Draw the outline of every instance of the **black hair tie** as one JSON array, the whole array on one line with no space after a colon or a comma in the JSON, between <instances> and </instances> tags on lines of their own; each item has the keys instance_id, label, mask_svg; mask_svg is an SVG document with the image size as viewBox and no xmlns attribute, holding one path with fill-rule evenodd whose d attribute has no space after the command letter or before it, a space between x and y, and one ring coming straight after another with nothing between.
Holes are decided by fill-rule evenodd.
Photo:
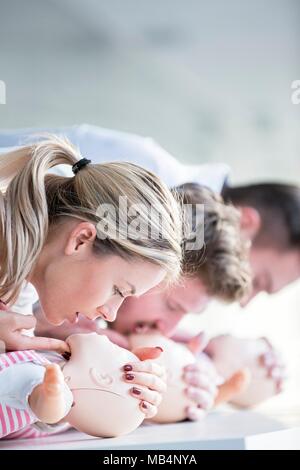
<instances>
[{"instance_id":1,"label":"black hair tie","mask_svg":"<svg viewBox=\"0 0 300 470\"><path fill-rule=\"evenodd\" d=\"M76 174L84 167L88 164L91 163L91 160L84 158L82 158L73 165L72 168L73 173Z\"/></svg>"}]
</instances>

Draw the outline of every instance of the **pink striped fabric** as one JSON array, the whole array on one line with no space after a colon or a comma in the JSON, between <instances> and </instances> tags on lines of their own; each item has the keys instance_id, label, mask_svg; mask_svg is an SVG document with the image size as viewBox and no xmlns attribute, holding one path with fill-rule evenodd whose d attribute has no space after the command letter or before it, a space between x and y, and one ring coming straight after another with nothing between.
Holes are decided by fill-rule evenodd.
<instances>
[{"instance_id":1,"label":"pink striped fabric","mask_svg":"<svg viewBox=\"0 0 300 470\"><path fill-rule=\"evenodd\" d=\"M49 433L43 432L38 430L31 426L27 426L27 427L20 430L12 433L4 438L7 439L21 439L38 438L45 437L49 436ZM62 431L58 431L57 434L61 432ZM56 433L51 433L54 434Z\"/></svg>"},{"instance_id":2,"label":"pink striped fabric","mask_svg":"<svg viewBox=\"0 0 300 470\"><path fill-rule=\"evenodd\" d=\"M36 431L29 426L33 423L33 419L26 410L15 409L5 405L0 405L0 439L9 436L9 438L16 437L35 437L47 434ZM10 367L16 364L28 362L33 362L44 365L50 362L42 356L33 351L23 351L11 352L4 354L0 354L0 373L8 367ZM34 433L37 435L32 435Z\"/></svg>"}]
</instances>

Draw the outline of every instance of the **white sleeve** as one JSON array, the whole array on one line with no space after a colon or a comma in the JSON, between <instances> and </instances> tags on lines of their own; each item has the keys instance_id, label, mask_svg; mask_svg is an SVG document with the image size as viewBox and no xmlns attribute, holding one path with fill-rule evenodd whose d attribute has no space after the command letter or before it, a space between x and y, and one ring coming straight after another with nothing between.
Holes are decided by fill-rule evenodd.
<instances>
[{"instance_id":1,"label":"white sleeve","mask_svg":"<svg viewBox=\"0 0 300 470\"><path fill-rule=\"evenodd\" d=\"M83 157L91 159L95 163L102 163L106 161L126 161L140 165L158 175L170 188L189 182L197 183L208 187L214 191L220 192L229 173L229 167L222 163L187 165L180 162L150 138L85 124L81 125L67 128L37 129L26 129L14 131L0 131L0 147L17 146L31 141L30 136L47 131L66 136L74 145L78 146ZM61 175L72 176L71 167L66 165L62 165L55 168L54 172Z\"/></svg>"},{"instance_id":2,"label":"white sleeve","mask_svg":"<svg viewBox=\"0 0 300 470\"><path fill-rule=\"evenodd\" d=\"M24 315L33 315L33 305L38 301L38 296L36 291L33 286L29 283L24 283L20 294L15 302L12 307L12 311ZM34 336L34 328L29 330L27 329L22 331L22 334L30 337Z\"/></svg>"},{"instance_id":3,"label":"white sleeve","mask_svg":"<svg viewBox=\"0 0 300 470\"><path fill-rule=\"evenodd\" d=\"M208 187L214 191L221 192L224 183L228 177L230 170L228 165L221 163L189 165L180 162L158 144L151 138L143 137L112 130L105 129L85 124L77 127L74 137L74 142L78 145L83 156L89 158L98 163L116 160L127 161L138 164L160 176L165 183L170 187L177 186L189 182L197 183Z\"/></svg>"},{"instance_id":4,"label":"white sleeve","mask_svg":"<svg viewBox=\"0 0 300 470\"><path fill-rule=\"evenodd\" d=\"M20 294L17 299L12 308L14 312L23 314L27 315L33 313L33 304L38 301L38 296L36 291L32 284L28 283L24 283L24 284L20 293Z\"/></svg>"}]
</instances>

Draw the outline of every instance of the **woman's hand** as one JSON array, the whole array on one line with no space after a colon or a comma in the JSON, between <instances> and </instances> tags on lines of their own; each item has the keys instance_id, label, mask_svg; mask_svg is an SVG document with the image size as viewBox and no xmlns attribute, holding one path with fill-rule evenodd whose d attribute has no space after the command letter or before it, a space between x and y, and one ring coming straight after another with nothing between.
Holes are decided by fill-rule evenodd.
<instances>
[{"instance_id":1,"label":"woman's hand","mask_svg":"<svg viewBox=\"0 0 300 470\"><path fill-rule=\"evenodd\" d=\"M140 348L132 352L143 362L129 363L123 367L124 374L123 378L128 383L134 385L130 391L131 395L141 401L139 405L141 410L148 419L155 416L162 399L162 394L166 389L166 373L165 368L151 360L159 357L162 351L159 347L156 348Z\"/></svg>"},{"instance_id":2,"label":"woman's hand","mask_svg":"<svg viewBox=\"0 0 300 470\"><path fill-rule=\"evenodd\" d=\"M258 358L259 365L265 369L266 373L266 377L274 381L276 388L276 392L279 393L283 390L283 384L286 379L287 375L286 370L286 366L280 353L274 349L272 345L267 338L261 338L261 340L266 342L268 350L260 355Z\"/></svg>"},{"instance_id":3,"label":"woman's hand","mask_svg":"<svg viewBox=\"0 0 300 470\"><path fill-rule=\"evenodd\" d=\"M25 335L23 330L29 330L35 328L36 322L34 316L18 314L8 310L5 305L1 303L0 308L0 344L1 352L31 349L38 350L51 350L60 353L69 352L69 346L63 341L51 338L36 337L32 337Z\"/></svg>"}]
</instances>

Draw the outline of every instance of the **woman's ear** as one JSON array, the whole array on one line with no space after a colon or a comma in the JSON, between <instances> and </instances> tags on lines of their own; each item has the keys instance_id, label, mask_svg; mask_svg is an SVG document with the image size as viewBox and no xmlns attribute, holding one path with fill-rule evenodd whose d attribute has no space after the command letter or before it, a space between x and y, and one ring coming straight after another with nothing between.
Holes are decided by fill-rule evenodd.
<instances>
[{"instance_id":1,"label":"woman's ear","mask_svg":"<svg viewBox=\"0 0 300 470\"><path fill-rule=\"evenodd\" d=\"M81 252L83 250L90 249L97 235L96 227L92 223L88 222L81 222L75 226L69 234L65 248L65 255L71 255L77 252Z\"/></svg>"},{"instance_id":2,"label":"woman's ear","mask_svg":"<svg viewBox=\"0 0 300 470\"><path fill-rule=\"evenodd\" d=\"M251 240L251 241L255 238L259 231L261 226L261 217L259 213L255 208L247 206L239 206L238 208L240 212L241 216L240 221L241 232L244 237Z\"/></svg>"}]
</instances>

